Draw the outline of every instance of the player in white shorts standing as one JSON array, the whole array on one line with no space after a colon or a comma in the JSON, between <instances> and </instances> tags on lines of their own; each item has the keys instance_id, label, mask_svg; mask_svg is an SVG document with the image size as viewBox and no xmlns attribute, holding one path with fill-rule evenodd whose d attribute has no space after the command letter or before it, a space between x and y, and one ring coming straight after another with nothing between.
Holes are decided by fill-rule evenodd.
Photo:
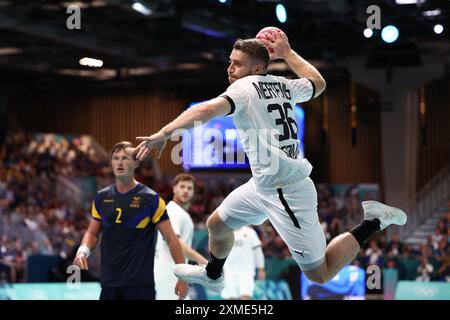
<instances>
[{"instance_id":1,"label":"player in white shorts standing","mask_svg":"<svg viewBox=\"0 0 450 320\"><path fill-rule=\"evenodd\" d=\"M166 205L166 209L170 219L173 230L180 240L181 245L185 258L196 262L200 264L206 264L207 260L197 252L191 248L194 235L194 224L188 212L194 194L195 184L195 178L191 175L183 173L178 175L174 178L173 187L173 200ZM175 294L174 285L178 280L173 273L175 263L172 257L167 243L160 232L158 231L156 249L155 253L154 270L156 300L177 300L180 298ZM186 298L189 299L189 292Z\"/></svg>"},{"instance_id":2,"label":"player in white shorts standing","mask_svg":"<svg viewBox=\"0 0 450 320\"><path fill-rule=\"evenodd\" d=\"M257 275L258 280L265 280L264 255L261 246L261 242L255 230L249 226L245 226L238 230L234 231L234 244L233 248L229 254L224 265L224 280L225 286L221 294L222 299L227 299L234 300L238 299L243 300L250 300L253 296L255 285L255 270L258 270Z\"/></svg>"},{"instance_id":3,"label":"player in white shorts standing","mask_svg":"<svg viewBox=\"0 0 450 320\"><path fill-rule=\"evenodd\" d=\"M406 214L400 210L374 201L363 201L364 221L351 230L336 237L326 246L325 236L318 219L317 208L317 193L313 182L309 177L313 167L308 161L298 156L297 126L294 114L294 104L314 99L324 91L326 84L320 73L309 63L291 49L286 35L281 32L267 35L267 40L248 39L236 41L230 56L230 64L227 70L230 84L226 92L218 97L188 109L158 132L148 137L136 137L143 142L137 147L138 159L143 160L154 147L159 157L168 140L177 129L193 128L195 121L208 121L216 116L231 115L238 130L240 140L249 159L253 177L246 183L232 191L208 219L210 259L206 267L183 264L177 265L174 272L180 279L201 284L212 290L221 291L224 287L222 270L226 258L234 245L233 231L249 224L261 224L268 218L280 236L286 243L294 259L308 278L315 282L324 283L333 278L344 266L352 261L365 241L374 233L392 224L402 225L406 223ZM282 58L299 78L292 80L266 73L270 60ZM271 46L273 52L269 53L267 46ZM268 136L267 132L276 133Z\"/></svg>"}]
</instances>

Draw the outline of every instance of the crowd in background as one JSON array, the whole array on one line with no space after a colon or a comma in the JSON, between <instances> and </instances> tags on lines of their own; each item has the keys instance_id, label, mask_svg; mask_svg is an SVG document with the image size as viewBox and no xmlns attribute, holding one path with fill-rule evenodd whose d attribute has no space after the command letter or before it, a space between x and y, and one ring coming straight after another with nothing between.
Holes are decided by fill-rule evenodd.
<instances>
[{"instance_id":1,"label":"crowd in background","mask_svg":"<svg viewBox=\"0 0 450 320\"><path fill-rule=\"evenodd\" d=\"M39 135L32 135L17 127L12 126L0 148L0 282L26 282L26 260L31 255L57 255L64 259L70 259L89 223L89 201L78 203L62 195L67 187L64 183L75 177L94 177L96 190L113 182L112 172L107 157L103 156L89 143L89 139L77 136ZM395 234L388 242L384 233L380 233L361 250L354 262L365 269L370 263L389 268L400 268L398 259L414 259L420 261L417 273L417 281L450 281L450 201L433 234L428 237L427 242L418 247L403 244ZM350 188L343 194L334 192L330 186L318 185L318 207L319 217L328 242L337 235L350 229L361 221L362 215L361 201L365 200L365 195L361 196L354 188ZM206 229L206 219L230 192L245 181L234 178L224 179L206 179L198 178L196 185L196 192L189 210L197 230ZM268 221L255 228L261 239L265 256L271 258L285 259L290 257L289 250ZM154 189L167 201L171 198L171 178L160 174L150 161L143 163L136 173L137 179Z\"/></svg>"},{"instance_id":2,"label":"crowd in background","mask_svg":"<svg viewBox=\"0 0 450 320\"><path fill-rule=\"evenodd\" d=\"M68 140L62 137L54 135L32 135L17 127L11 126L4 142L0 147L0 228L1 234L0 252L1 270L11 270L0 274L13 282L25 281L27 257L34 254L57 255L65 258L78 241L82 232L88 225L85 207L74 206L69 200L59 196L58 181L59 177L86 176L104 176L108 175L106 167L95 152L84 144L84 140L78 137Z\"/></svg>"}]
</instances>

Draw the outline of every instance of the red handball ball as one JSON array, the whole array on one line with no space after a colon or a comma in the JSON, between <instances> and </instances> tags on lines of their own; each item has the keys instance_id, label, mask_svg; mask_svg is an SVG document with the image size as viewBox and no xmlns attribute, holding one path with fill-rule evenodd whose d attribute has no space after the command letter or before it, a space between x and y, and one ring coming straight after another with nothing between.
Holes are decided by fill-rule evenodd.
<instances>
[{"instance_id":1,"label":"red handball ball","mask_svg":"<svg viewBox=\"0 0 450 320\"><path fill-rule=\"evenodd\" d=\"M272 35L278 33L283 33L283 31L278 28L274 27L265 27L258 32L255 38L261 40L269 40L266 34L268 34ZM267 47L268 49L271 54L275 53L274 52L274 50L272 47L268 46Z\"/></svg>"}]
</instances>

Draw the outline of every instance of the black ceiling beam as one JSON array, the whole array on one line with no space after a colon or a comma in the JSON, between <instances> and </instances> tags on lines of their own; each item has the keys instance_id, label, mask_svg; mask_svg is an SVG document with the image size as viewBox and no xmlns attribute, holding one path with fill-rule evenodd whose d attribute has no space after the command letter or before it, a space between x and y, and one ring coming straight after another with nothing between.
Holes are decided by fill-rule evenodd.
<instances>
[{"instance_id":1,"label":"black ceiling beam","mask_svg":"<svg viewBox=\"0 0 450 320\"><path fill-rule=\"evenodd\" d=\"M102 42L98 37L91 36L83 31L71 31L69 30L28 21L24 21L25 19L17 18L0 12L0 29L8 30L34 37L51 41L72 47L97 53L134 63L138 65L149 66L151 65L148 57L142 57L137 55L134 48L130 47L126 48L122 47L118 47L111 43Z\"/></svg>"}]
</instances>

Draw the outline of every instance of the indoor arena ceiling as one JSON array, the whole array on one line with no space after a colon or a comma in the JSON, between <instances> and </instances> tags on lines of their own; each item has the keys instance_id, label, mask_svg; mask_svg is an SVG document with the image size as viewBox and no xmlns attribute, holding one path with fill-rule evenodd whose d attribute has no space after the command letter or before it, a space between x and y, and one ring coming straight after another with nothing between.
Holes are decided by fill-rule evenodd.
<instances>
[{"instance_id":1,"label":"indoor arena ceiling","mask_svg":"<svg viewBox=\"0 0 450 320\"><path fill-rule=\"evenodd\" d=\"M444 59L450 58L449 24L450 0L418 0L419 4L399 5L394 0L380 1L350 0L288 0L284 1L256 0L98 0L72 1L46 0L0 0L0 73L2 80L23 78L60 79L85 79L95 81L144 81L156 76L175 75L185 71L191 74L207 74L211 70L225 68L232 43L239 37L252 37L264 26L272 25L280 27L288 34L292 46L305 57L325 66L332 66L339 60L356 53L365 54L369 57L368 64L374 67L383 67L387 60L394 64L412 65L421 63L420 54L433 52ZM372 38L367 39L362 35L368 16L366 9L371 3L381 7L381 25L395 24L401 32L398 42L387 45L380 39L380 31L376 31ZM67 8L72 5L80 7L80 30L68 30L66 23L74 11L67 13ZM103 60L102 68L93 68L80 65L79 60L85 56ZM278 22L275 12L275 5L283 3L287 11L287 21L283 24ZM445 27L443 34L438 35L433 32L433 27L437 22ZM385 52L393 53L390 58L386 58Z\"/></svg>"}]
</instances>

